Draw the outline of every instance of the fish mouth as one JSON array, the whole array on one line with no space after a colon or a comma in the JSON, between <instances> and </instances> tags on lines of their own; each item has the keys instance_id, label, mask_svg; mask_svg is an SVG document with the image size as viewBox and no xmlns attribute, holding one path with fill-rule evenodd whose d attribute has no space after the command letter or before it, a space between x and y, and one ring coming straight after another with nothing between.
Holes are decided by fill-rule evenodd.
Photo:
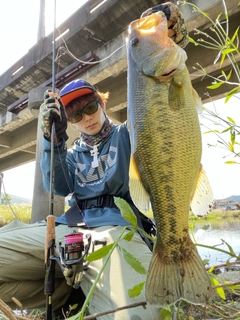
<instances>
[{"instance_id":1,"label":"fish mouth","mask_svg":"<svg viewBox=\"0 0 240 320\"><path fill-rule=\"evenodd\" d=\"M161 75L164 76L168 76L175 72L177 69L176 68L167 73Z\"/></svg>"},{"instance_id":2,"label":"fish mouth","mask_svg":"<svg viewBox=\"0 0 240 320\"><path fill-rule=\"evenodd\" d=\"M161 24L162 20L165 18L165 14L163 12L159 11L158 13L155 13L149 16L148 16L132 21L130 25L128 30L129 34L133 31L136 30L138 30L140 34L150 34L155 32L158 25Z\"/></svg>"}]
</instances>

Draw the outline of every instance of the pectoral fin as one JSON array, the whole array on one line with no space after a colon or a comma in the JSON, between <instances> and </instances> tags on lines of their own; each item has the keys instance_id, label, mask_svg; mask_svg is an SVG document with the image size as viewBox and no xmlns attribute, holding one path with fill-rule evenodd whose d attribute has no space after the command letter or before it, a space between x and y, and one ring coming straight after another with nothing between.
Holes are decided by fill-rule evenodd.
<instances>
[{"instance_id":1,"label":"pectoral fin","mask_svg":"<svg viewBox=\"0 0 240 320\"><path fill-rule=\"evenodd\" d=\"M184 107L186 103L186 98L184 94L184 85L185 85L183 81L179 80L176 77L172 79L169 89L169 107L173 110L178 110ZM202 103L201 99L195 89L191 88L190 87L191 90L192 100L194 104L193 105L196 109L199 114L202 113Z\"/></svg>"},{"instance_id":2,"label":"pectoral fin","mask_svg":"<svg viewBox=\"0 0 240 320\"><path fill-rule=\"evenodd\" d=\"M198 179L195 187L195 191L191 202L191 209L194 215L199 216L203 216L207 215L210 211L212 206L213 200L213 194L211 186L207 176L201 164L199 171Z\"/></svg>"},{"instance_id":3,"label":"pectoral fin","mask_svg":"<svg viewBox=\"0 0 240 320\"><path fill-rule=\"evenodd\" d=\"M133 156L132 156L130 161L129 176L129 186L130 194L134 203L137 207L140 210L146 212L149 210L150 206L150 199L149 195L146 191L143 186L137 166Z\"/></svg>"}]
</instances>

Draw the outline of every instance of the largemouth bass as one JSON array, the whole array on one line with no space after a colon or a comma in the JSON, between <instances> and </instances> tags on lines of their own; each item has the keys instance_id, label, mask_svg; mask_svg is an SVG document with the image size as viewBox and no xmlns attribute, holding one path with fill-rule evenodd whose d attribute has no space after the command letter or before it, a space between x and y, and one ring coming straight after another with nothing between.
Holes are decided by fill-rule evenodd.
<instances>
[{"instance_id":1,"label":"largemouth bass","mask_svg":"<svg viewBox=\"0 0 240 320\"><path fill-rule=\"evenodd\" d=\"M127 41L128 59L128 116L132 154L130 174L135 173L141 181L145 193L149 195L157 230L156 240L146 282L146 298L148 303L160 307L166 307L181 299L186 300L194 304L205 304L211 293L211 286L209 278L198 252L189 235L188 224L190 205L202 169L201 164L201 134L197 109L201 103L200 99L192 86L189 74L185 62L187 58L185 51L174 43L168 36L167 20L163 12L159 12L132 22L129 27L129 36ZM130 185L130 192L136 204L144 198L143 193L135 186Z\"/></svg>"}]
</instances>

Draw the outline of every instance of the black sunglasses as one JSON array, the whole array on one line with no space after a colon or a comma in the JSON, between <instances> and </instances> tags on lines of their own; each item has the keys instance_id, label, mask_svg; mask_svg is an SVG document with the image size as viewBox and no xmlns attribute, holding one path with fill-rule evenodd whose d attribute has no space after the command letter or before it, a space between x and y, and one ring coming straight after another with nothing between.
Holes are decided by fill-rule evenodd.
<instances>
[{"instance_id":1,"label":"black sunglasses","mask_svg":"<svg viewBox=\"0 0 240 320\"><path fill-rule=\"evenodd\" d=\"M68 117L69 122L73 123L77 123L83 119L83 113L85 113L87 115L91 115L95 113L98 110L99 106L99 102L95 100L91 102L85 106L80 110L77 111L72 117Z\"/></svg>"}]
</instances>

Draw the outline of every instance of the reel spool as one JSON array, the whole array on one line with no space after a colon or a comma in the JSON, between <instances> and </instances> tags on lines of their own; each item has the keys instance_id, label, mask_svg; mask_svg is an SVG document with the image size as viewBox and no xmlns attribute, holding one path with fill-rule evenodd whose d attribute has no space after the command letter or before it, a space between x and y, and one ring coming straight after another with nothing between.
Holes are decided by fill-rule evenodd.
<instances>
[{"instance_id":1,"label":"reel spool","mask_svg":"<svg viewBox=\"0 0 240 320\"><path fill-rule=\"evenodd\" d=\"M88 269L88 262L84 261L85 256L88 254L90 248L91 242L91 234L87 234L85 235L81 232L72 231L72 233L65 235L65 244L63 247L61 242L59 242L59 247L60 257L52 257L50 258L57 261L66 279L68 285L72 286L73 288L78 289L80 286L84 270ZM86 245L83 243L87 241Z\"/></svg>"}]
</instances>

